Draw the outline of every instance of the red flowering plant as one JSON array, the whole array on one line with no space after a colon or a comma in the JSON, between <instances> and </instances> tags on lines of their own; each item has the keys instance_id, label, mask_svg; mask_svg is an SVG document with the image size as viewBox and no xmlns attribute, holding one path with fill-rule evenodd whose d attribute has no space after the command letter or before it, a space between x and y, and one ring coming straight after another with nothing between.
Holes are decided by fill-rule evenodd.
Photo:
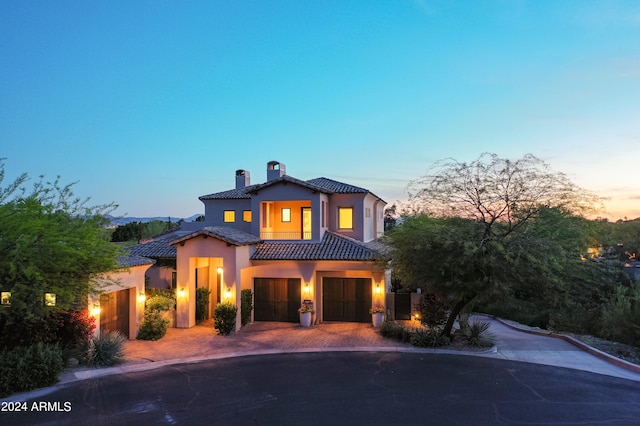
<instances>
[{"instance_id":1,"label":"red flowering plant","mask_svg":"<svg viewBox=\"0 0 640 426\"><path fill-rule=\"evenodd\" d=\"M315 310L310 306L306 304L303 304L298 310L299 313L315 313Z\"/></svg>"},{"instance_id":2,"label":"red flowering plant","mask_svg":"<svg viewBox=\"0 0 640 426\"><path fill-rule=\"evenodd\" d=\"M370 314L382 313L383 315L386 311L384 307L384 306L379 305L373 307L369 310Z\"/></svg>"}]
</instances>

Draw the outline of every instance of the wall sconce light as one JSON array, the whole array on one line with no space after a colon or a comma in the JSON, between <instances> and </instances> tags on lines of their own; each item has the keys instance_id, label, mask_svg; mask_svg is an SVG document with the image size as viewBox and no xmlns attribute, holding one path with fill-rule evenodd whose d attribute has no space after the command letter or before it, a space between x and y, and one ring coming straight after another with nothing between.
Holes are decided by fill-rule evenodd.
<instances>
[{"instance_id":1,"label":"wall sconce light","mask_svg":"<svg viewBox=\"0 0 640 426\"><path fill-rule=\"evenodd\" d=\"M307 283L305 283L304 290L305 293L309 293L310 291L310 285L307 281Z\"/></svg>"},{"instance_id":2,"label":"wall sconce light","mask_svg":"<svg viewBox=\"0 0 640 426\"><path fill-rule=\"evenodd\" d=\"M218 267L217 269L217 273L220 274L224 273L223 272L223 268L222 267Z\"/></svg>"},{"instance_id":3,"label":"wall sconce light","mask_svg":"<svg viewBox=\"0 0 640 426\"><path fill-rule=\"evenodd\" d=\"M146 298L146 296L144 292L139 292L138 297L138 302L143 303L145 302Z\"/></svg>"},{"instance_id":4,"label":"wall sconce light","mask_svg":"<svg viewBox=\"0 0 640 426\"><path fill-rule=\"evenodd\" d=\"M380 284L376 284L375 291L376 294L380 294L381 292Z\"/></svg>"},{"instance_id":5,"label":"wall sconce light","mask_svg":"<svg viewBox=\"0 0 640 426\"><path fill-rule=\"evenodd\" d=\"M186 292L184 288L185 287L180 287L180 289L178 291L178 297L183 298L186 296Z\"/></svg>"},{"instance_id":6,"label":"wall sconce light","mask_svg":"<svg viewBox=\"0 0 640 426\"><path fill-rule=\"evenodd\" d=\"M224 298L227 299L231 299L232 295L231 289L227 288L226 288L224 292Z\"/></svg>"},{"instance_id":7,"label":"wall sconce light","mask_svg":"<svg viewBox=\"0 0 640 426\"><path fill-rule=\"evenodd\" d=\"M95 317L95 318L99 317L101 312L100 305L99 303L94 303L93 307L92 307L90 312L91 316Z\"/></svg>"}]
</instances>

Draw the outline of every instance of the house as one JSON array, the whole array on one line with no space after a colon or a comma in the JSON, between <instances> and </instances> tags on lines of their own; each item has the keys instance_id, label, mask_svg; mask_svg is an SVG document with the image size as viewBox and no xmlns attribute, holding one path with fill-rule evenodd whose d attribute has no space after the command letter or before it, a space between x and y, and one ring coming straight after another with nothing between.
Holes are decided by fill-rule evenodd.
<instances>
[{"instance_id":1,"label":"house","mask_svg":"<svg viewBox=\"0 0 640 426\"><path fill-rule=\"evenodd\" d=\"M96 328L93 335L99 336L103 332L119 331L128 338L135 339L137 335L143 316L145 303L145 273L156 261L140 256L130 255L118 258L120 269L104 275L99 280L99 285L102 290L101 294L89 297L89 312L96 320Z\"/></svg>"},{"instance_id":2,"label":"house","mask_svg":"<svg viewBox=\"0 0 640 426\"><path fill-rule=\"evenodd\" d=\"M220 302L229 302L240 307L241 289L251 289L254 299L253 321L298 321L297 310L302 303L312 304L316 311L316 321L340 321L371 322L369 310L373 305L384 305L388 279L386 271L377 262L376 239L383 234L385 202L369 190L323 177L304 181L287 175L285 164L270 160L267 164L265 183L251 184L249 170L235 171L235 187L199 197L205 207L205 221L187 224L191 229L184 228L168 243L176 251L177 327L187 328L195 325L195 288L205 287L211 290L210 309ZM237 324L240 328L239 311Z\"/></svg>"}]
</instances>

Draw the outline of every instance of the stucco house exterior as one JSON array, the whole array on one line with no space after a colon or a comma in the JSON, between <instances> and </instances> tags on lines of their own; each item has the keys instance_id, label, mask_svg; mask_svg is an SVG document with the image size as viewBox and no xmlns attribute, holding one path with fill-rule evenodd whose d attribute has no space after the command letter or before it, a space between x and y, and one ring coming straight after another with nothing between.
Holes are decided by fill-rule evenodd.
<instances>
[{"instance_id":1,"label":"stucco house exterior","mask_svg":"<svg viewBox=\"0 0 640 426\"><path fill-rule=\"evenodd\" d=\"M130 339L136 339L143 316L145 304L145 273L156 261L142 256L130 255L118 258L120 269L114 271L101 277L98 281L102 293L95 296L90 296L88 304L89 312L96 320L96 328L93 335L98 336L103 333L117 330Z\"/></svg>"},{"instance_id":2,"label":"stucco house exterior","mask_svg":"<svg viewBox=\"0 0 640 426\"><path fill-rule=\"evenodd\" d=\"M389 274L379 265L376 239L383 235L385 202L369 190L323 177L304 181L287 175L285 165L276 161L267 162L266 182L252 185L248 170L236 170L234 188L201 196L205 211L205 222L186 223L179 231L161 237L163 242L154 248L143 244L133 249L132 253L152 257L167 246L175 250L176 266L174 281L177 297L176 327L187 328L195 325L195 288L203 287L211 290L210 310L219 302L229 302L240 307L241 290L250 289L254 296L253 321L298 321L297 309L304 303L313 303L316 321L342 321L371 322L369 310L372 306L384 305ZM239 311L237 324L240 328Z\"/></svg>"}]
</instances>

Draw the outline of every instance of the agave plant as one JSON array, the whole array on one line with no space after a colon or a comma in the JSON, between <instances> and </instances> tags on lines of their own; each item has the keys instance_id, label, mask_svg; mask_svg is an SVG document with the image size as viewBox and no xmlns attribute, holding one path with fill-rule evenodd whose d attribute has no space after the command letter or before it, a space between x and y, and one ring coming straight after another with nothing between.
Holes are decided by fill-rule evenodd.
<instances>
[{"instance_id":1,"label":"agave plant","mask_svg":"<svg viewBox=\"0 0 640 426\"><path fill-rule=\"evenodd\" d=\"M490 326L489 322L485 322L474 320L462 333L462 338L466 345L474 347L490 347L496 344L496 339L494 335L488 331Z\"/></svg>"}]
</instances>

